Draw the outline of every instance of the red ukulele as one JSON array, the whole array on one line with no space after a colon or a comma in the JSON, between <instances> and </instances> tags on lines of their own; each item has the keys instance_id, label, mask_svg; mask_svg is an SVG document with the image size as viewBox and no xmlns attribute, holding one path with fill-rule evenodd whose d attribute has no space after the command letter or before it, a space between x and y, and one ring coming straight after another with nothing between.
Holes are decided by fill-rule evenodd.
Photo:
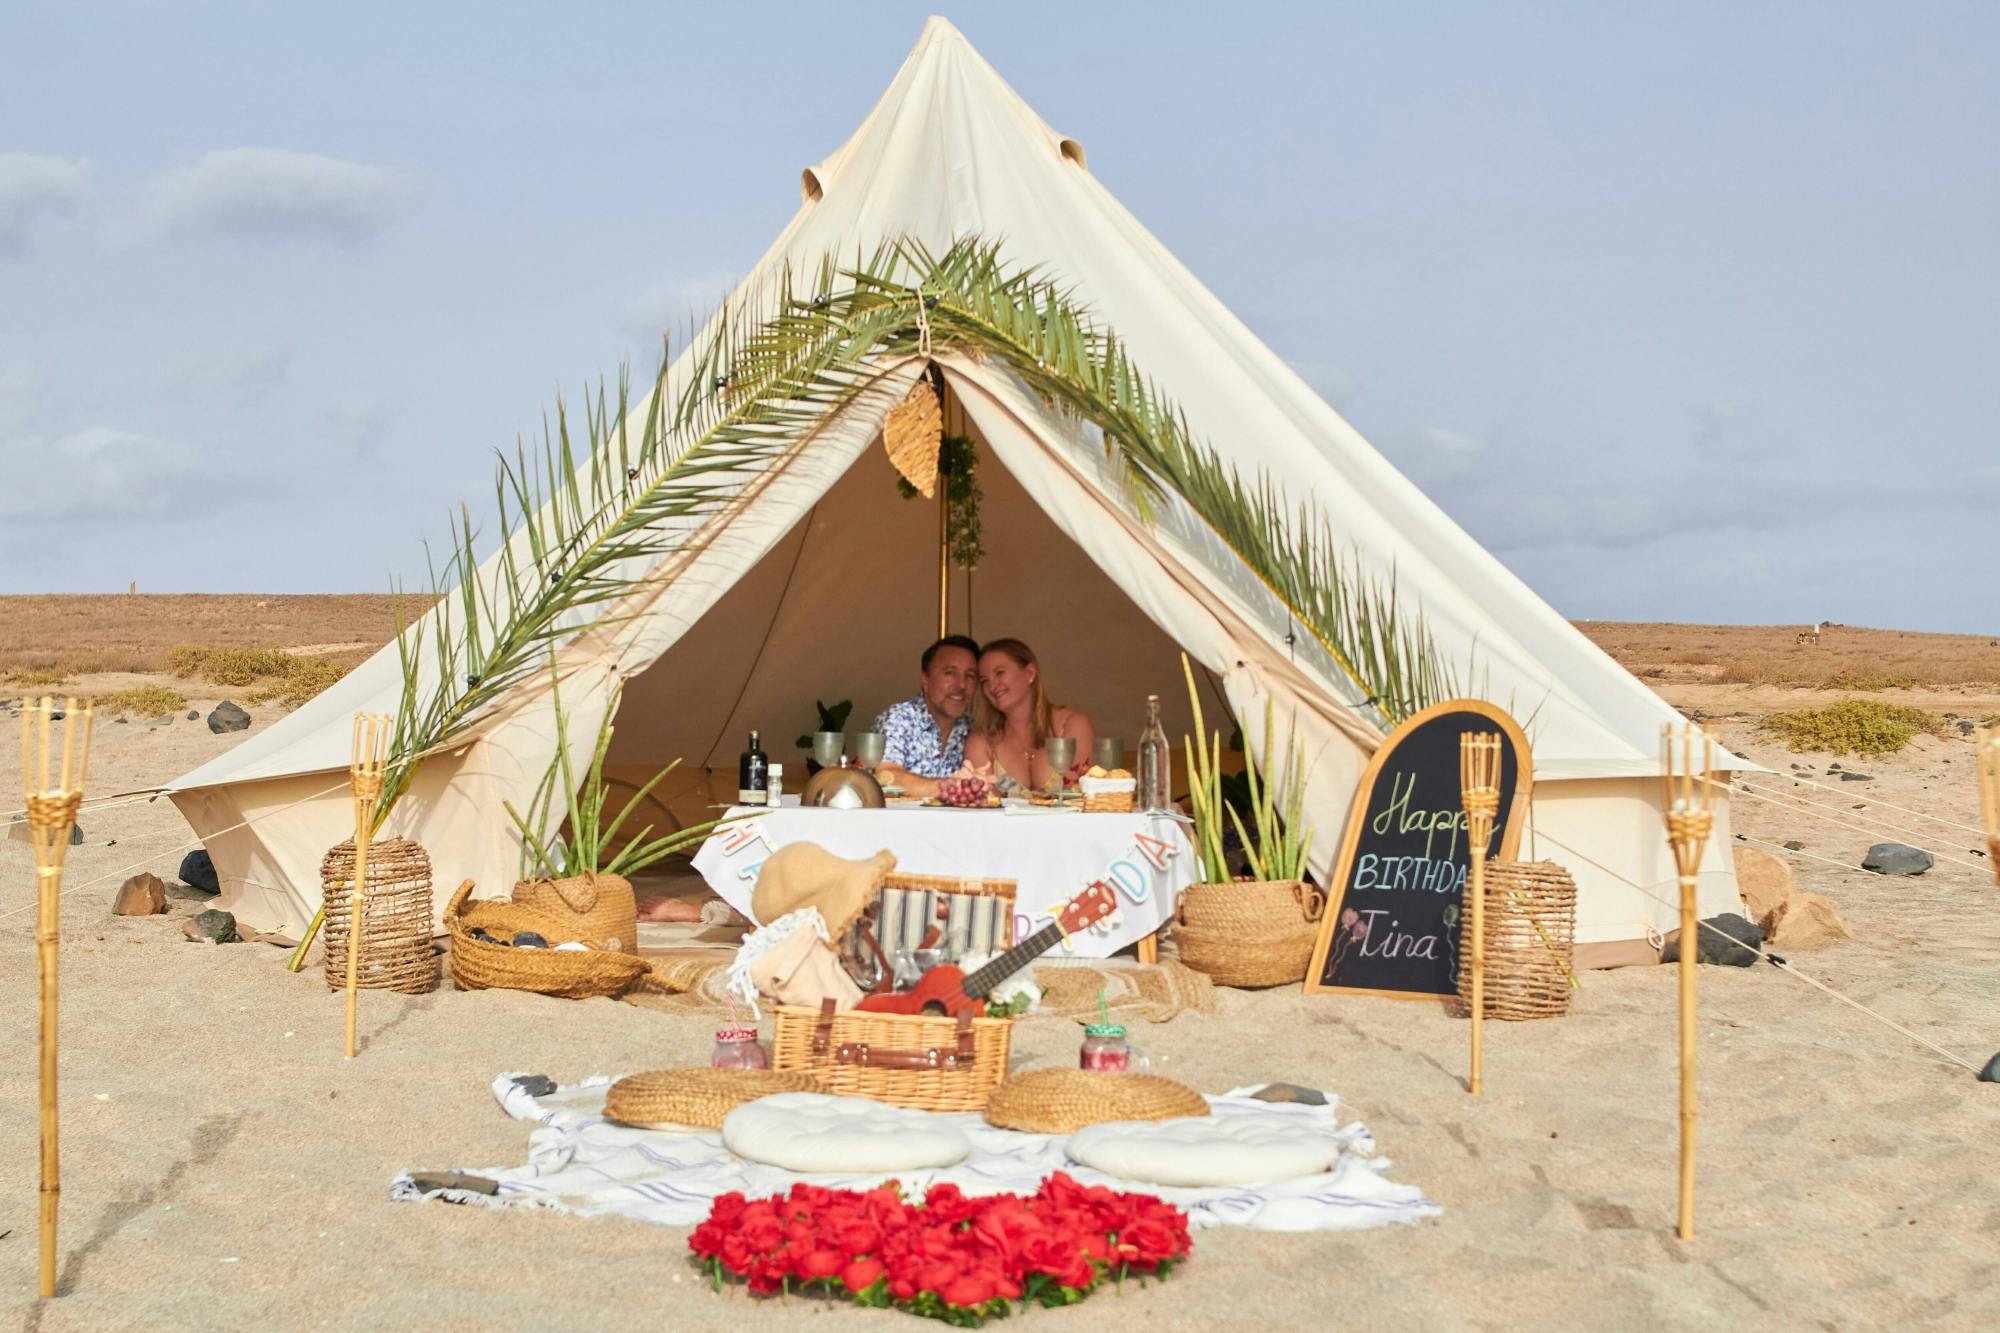
<instances>
[{"instance_id":1,"label":"red ukulele","mask_svg":"<svg viewBox=\"0 0 2000 1333\"><path fill-rule=\"evenodd\" d=\"M1059 911L1058 920L1017 944L968 976L949 963L928 969L910 992L866 996L856 1007L860 1010L915 1015L928 1013L955 1017L963 1012L982 1013L990 989L1069 935L1086 929L1109 916L1118 907L1112 888L1103 881L1095 882Z\"/></svg>"}]
</instances>

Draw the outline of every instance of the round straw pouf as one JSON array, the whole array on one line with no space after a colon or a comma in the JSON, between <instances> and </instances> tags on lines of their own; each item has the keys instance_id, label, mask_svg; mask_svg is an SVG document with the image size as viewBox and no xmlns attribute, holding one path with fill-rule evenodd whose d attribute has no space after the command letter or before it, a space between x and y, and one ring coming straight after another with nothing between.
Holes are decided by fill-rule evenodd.
<instances>
[{"instance_id":1,"label":"round straw pouf","mask_svg":"<svg viewBox=\"0 0 2000 1333\"><path fill-rule=\"evenodd\" d=\"M617 996L636 982L650 970L646 961L637 955L603 950L564 951L551 948L517 948L474 938L471 932L477 928L498 939L510 939L522 930L540 933L551 945L563 943L562 924L510 902L468 902L474 883L468 879L454 892L443 916L451 940L450 961L453 979L461 990L513 989L572 999Z\"/></svg>"},{"instance_id":2,"label":"round straw pouf","mask_svg":"<svg viewBox=\"0 0 2000 1333\"><path fill-rule=\"evenodd\" d=\"M1305 977L1317 935L1317 922L1324 900L1317 888L1299 881L1239 881L1191 884L1183 896L1174 933L1181 963L1209 976L1215 983L1243 989L1294 984Z\"/></svg>"},{"instance_id":3,"label":"round straw pouf","mask_svg":"<svg viewBox=\"0 0 2000 1333\"><path fill-rule=\"evenodd\" d=\"M1571 1007L1576 886L1568 871L1553 862L1488 861L1485 871L1484 934L1484 1001L1486 1018L1517 1020L1562 1016ZM1470 1013L1471 981L1471 939L1468 913L1463 917L1457 983L1459 996Z\"/></svg>"},{"instance_id":4,"label":"round straw pouf","mask_svg":"<svg viewBox=\"0 0 2000 1333\"><path fill-rule=\"evenodd\" d=\"M619 1079L607 1092L603 1113L609 1119L635 1127L678 1126L719 1130L725 1117L739 1106L765 1096L787 1092L819 1092L820 1082L809 1074L798 1072L699 1066L638 1073Z\"/></svg>"},{"instance_id":5,"label":"round straw pouf","mask_svg":"<svg viewBox=\"0 0 2000 1333\"><path fill-rule=\"evenodd\" d=\"M561 922L565 938L616 952L637 954L636 896L630 883L618 875L596 874L518 882L511 897L516 904Z\"/></svg>"},{"instance_id":6,"label":"round straw pouf","mask_svg":"<svg viewBox=\"0 0 2000 1333\"><path fill-rule=\"evenodd\" d=\"M432 870L425 850L414 841L399 838L370 842L359 939L357 987L418 994L435 988L439 977L438 953L432 942ZM346 989L355 851L351 837L327 851L321 865L324 916L323 951L326 985L333 990Z\"/></svg>"},{"instance_id":7,"label":"round straw pouf","mask_svg":"<svg viewBox=\"0 0 2000 1333\"><path fill-rule=\"evenodd\" d=\"M1210 1115L1209 1105L1199 1093L1172 1080L1147 1074L1093 1072L1063 1067L1051 1067L1027 1071L1004 1080L993 1092L986 1108L986 1119L995 1126L1025 1132L1066 1135L1092 1124L1131 1121L1154 1121Z\"/></svg>"}]
</instances>

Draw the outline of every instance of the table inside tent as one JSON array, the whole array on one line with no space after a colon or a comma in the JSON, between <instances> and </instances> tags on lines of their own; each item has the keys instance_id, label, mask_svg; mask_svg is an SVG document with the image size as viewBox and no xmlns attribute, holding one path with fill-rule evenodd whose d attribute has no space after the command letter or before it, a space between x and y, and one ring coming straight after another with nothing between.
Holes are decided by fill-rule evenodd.
<instances>
[{"instance_id":1,"label":"table inside tent","mask_svg":"<svg viewBox=\"0 0 2000 1333\"><path fill-rule=\"evenodd\" d=\"M896 855L898 873L973 879L1013 879L1017 885L1011 937L1018 941L1053 919L1054 910L1094 881L1103 880L1115 889L1119 910L1105 922L1057 947L1052 957L1101 958L1147 939L1168 922L1181 892L1194 880L1195 857L1184 821L1172 815L1084 813L1079 809L1010 804L998 809L962 809L911 804L879 809L806 808L791 797L775 811L734 805L694 857L694 867L720 896L753 921L751 901L759 866L771 852L791 842L813 842L834 855L859 860L886 848Z\"/></svg>"}]
</instances>

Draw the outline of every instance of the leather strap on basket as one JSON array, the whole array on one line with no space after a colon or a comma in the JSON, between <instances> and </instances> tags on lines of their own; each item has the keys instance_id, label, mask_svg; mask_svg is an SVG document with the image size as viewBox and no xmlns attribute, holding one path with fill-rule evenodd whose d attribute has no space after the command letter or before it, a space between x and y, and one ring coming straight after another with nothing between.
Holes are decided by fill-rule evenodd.
<instances>
[{"instance_id":1,"label":"leather strap on basket","mask_svg":"<svg viewBox=\"0 0 2000 1333\"><path fill-rule=\"evenodd\" d=\"M812 1054L815 1059L825 1059L830 1049L835 1063L870 1068L914 1070L956 1070L973 1066L975 1053L973 1015L969 1012L962 1013L955 1019L955 1046L912 1050L877 1047L865 1042L848 1042L832 1048L831 1033L836 1004L831 998L823 1000L812 1041Z\"/></svg>"},{"instance_id":2,"label":"leather strap on basket","mask_svg":"<svg viewBox=\"0 0 2000 1333\"><path fill-rule=\"evenodd\" d=\"M1325 893L1315 885L1302 881L1294 885L1293 894L1298 901L1307 922L1318 922L1323 912L1327 901Z\"/></svg>"}]
</instances>

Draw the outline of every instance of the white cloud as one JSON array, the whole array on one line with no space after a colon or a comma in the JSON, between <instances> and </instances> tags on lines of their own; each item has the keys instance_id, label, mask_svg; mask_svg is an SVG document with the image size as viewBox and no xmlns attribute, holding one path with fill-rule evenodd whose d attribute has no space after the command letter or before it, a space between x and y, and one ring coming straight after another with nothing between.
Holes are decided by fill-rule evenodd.
<instances>
[{"instance_id":1,"label":"white cloud","mask_svg":"<svg viewBox=\"0 0 2000 1333\"><path fill-rule=\"evenodd\" d=\"M1463 432L1434 426L1423 429L1423 438L1435 449L1450 454L1467 455L1479 453L1485 449L1485 443L1479 438Z\"/></svg>"},{"instance_id":2,"label":"white cloud","mask_svg":"<svg viewBox=\"0 0 2000 1333\"><path fill-rule=\"evenodd\" d=\"M219 398L239 407L275 387L288 374L291 350L276 344L239 352L207 354L188 352L170 358L162 368L158 384L165 393L181 397Z\"/></svg>"},{"instance_id":3,"label":"white cloud","mask_svg":"<svg viewBox=\"0 0 2000 1333\"><path fill-rule=\"evenodd\" d=\"M47 365L37 362L0 362L0 438L31 429L41 416L49 397L50 375Z\"/></svg>"},{"instance_id":4,"label":"white cloud","mask_svg":"<svg viewBox=\"0 0 2000 1333\"><path fill-rule=\"evenodd\" d=\"M698 324L707 320L733 292L741 278L735 273L718 271L687 278L677 278L660 281L628 298L615 313L615 328L622 337L657 353L662 336L671 329L677 350L691 320Z\"/></svg>"},{"instance_id":5,"label":"white cloud","mask_svg":"<svg viewBox=\"0 0 2000 1333\"><path fill-rule=\"evenodd\" d=\"M136 223L141 235L229 236L254 239L308 238L353 244L381 232L409 207L415 194L411 180L392 169L284 149L246 147L209 151L191 164L161 172L150 183Z\"/></svg>"},{"instance_id":6,"label":"white cloud","mask_svg":"<svg viewBox=\"0 0 2000 1333\"><path fill-rule=\"evenodd\" d=\"M88 165L82 160L72 162L58 157L17 152L0 152L0 256L27 250L34 225L40 218L72 210L83 193Z\"/></svg>"},{"instance_id":7,"label":"white cloud","mask_svg":"<svg viewBox=\"0 0 2000 1333\"><path fill-rule=\"evenodd\" d=\"M393 420L393 413L388 404L371 395L354 394L336 400L328 406L323 415L326 424L335 436L350 447L357 456L369 453L386 434Z\"/></svg>"},{"instance_id":8,"label":"white cloud","mask_svg":"<svg viewBox=\"0 0 2000 1333\"><path fill-rule=\"evenodd\" d=\"M0 465L16 483L0 490L0 518L19 520L79 518L94 521L158 513L169 509L191 484L200 479L203 460L186 446L108 426L93 426L50 440L30 435L0 442Z\"/></svg>"}]
</instances>

